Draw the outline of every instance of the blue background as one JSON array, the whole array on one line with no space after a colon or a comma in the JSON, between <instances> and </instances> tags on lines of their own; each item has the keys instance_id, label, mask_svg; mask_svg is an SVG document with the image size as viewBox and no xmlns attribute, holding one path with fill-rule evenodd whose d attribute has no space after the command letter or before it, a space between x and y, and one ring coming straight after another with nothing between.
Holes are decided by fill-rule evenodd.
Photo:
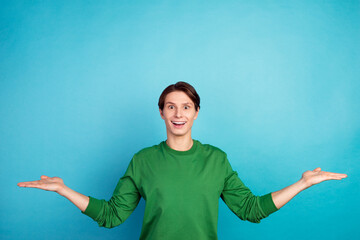
<instances>
[{"instance_id":1,"label":"blue background","mask_svg":"<svg viewBox=\"0 0 360 240\"><path fill-rule=\"evenodd\" d=\"M297 181L305 170L311 170L319 166L328 171L347 173L349 177L341 181L328 181L304 191L280 210L258 224L244 222L237 218L220 199L218 234L220 239L352 239L360 237L359 220L360 100L360 1L71 1L2 1L0 11L0 116L1 200L0 223L0 239L139 239L144 210L144 199L123 225L110 230L99 227L66 199L54 193L35 189L25 189L15 186L19 182L39 179L42 174L62 177L68 186L81 193L108 200L135 152L166 139L165 125L158 112L157 102L163 88L178 81L187 81L195 87L201 97L200 114L193 127L193 138L216 146L227 152L230 162L246 185L259 195L278 190Z\"/></svg>"}]
</instances>

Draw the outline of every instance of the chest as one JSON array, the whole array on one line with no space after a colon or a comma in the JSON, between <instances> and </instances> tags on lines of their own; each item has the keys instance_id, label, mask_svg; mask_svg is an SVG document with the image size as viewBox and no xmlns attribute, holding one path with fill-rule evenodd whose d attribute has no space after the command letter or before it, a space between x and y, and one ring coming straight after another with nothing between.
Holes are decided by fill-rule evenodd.
<instances>
[{"instance_id":1,"label":"chest","mask_svg":"<svg viewBox=\"0 0 360 240\"><path fill-rule=\"evenodd\" d=\"M220 196L224 182L221 166L219 166L210 161L204 160L176 161L177 160L160 161L156 164L152 164L146 165L142 172L140 188L140 191L145 199L155 197L159 199L172 197L191 198L210 196L215 198Z\"/></svg>"}]
</instances>

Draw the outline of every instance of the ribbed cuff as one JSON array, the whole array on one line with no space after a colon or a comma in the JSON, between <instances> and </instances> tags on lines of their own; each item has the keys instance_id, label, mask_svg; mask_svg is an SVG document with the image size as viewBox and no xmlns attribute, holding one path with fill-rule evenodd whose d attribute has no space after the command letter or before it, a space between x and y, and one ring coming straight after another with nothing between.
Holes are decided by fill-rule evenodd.
<instances>
[{"instance_id":1,"label":"ribbed cuff","mask_svg":"<svg viewBox=\"0 0 360 240\"><path fill-rule=\"evenodd\" d=\"M261 196L259 200L259 203L265 215L267 216L278 210L278 209L275 205L272 198L271 193L268 193L268 194Z\"/></svg>"},{"instance_id":2,"label":"ribbed cuff","mask_svg":"<svg viewBox=\"0 0 360 240\"><path fill-rule=\"evenodd\" d=\"M84 214L90 217L95 220L98 216L100 209L101 211L102 205L102 201L89 196L89 203L87 207L84 212L81 212Z\"/></svg>"}]
</instances>

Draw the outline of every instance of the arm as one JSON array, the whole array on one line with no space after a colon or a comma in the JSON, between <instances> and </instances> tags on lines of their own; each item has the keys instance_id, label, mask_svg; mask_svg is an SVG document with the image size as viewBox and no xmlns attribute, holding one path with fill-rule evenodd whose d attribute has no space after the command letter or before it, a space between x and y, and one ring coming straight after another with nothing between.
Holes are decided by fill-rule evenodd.
<instances>
[{"instance_id":1,"label":"arm","mask_svg":"<svg viewBox=\"0 0 360 240\"><path fill-rule=\"evenodd\" d=\"M340 180L347 177L347 174L342 174L329 172L321 171L321 168L317 168L312 171L308 171L304 172L301 179L297 182L285 188L275 192L271 193L274 204L279 209L285 205L288 202L295 196L302 191L314 185L327 180Z\"/></svg>"},{"instance_id":2,"label":"arm","mask_svg":"<svg viewBox=\"0 0 360 240\"><path fill-rule=\"evenodd\" d=\"M134 211L140 200L141 196L134 180L135 173L133 160L131 161L124 176L120 178L112 197L109 201L101 200L83 195L69 188L64 184L62 179L58 177L51 178L46 176L41 176L41 179L36 181L24 182L18 183L18 187L26 187L37 188L49 191L54 191L70 200L73 203L82 211L82 213L90 217L97 222L98 222L99 226L110 228L114 227L124 222L130 215Z\"/></svg>"},{"instance_id":3,"label":"arm","mask_svg":"<svg viewBox=\"0 0 360 240\"><path fill-rule=\"evenodd\" d=\"M254 195L248 187L244 185L242 181L239 177L236 171L233 170L225 154L224 163L224 186L222 190L221 197L230 210L241 219L255 223L260 223L261 219L265 218L274 212L278 210L274 204L270 193L260 196Z\"/></svg>"},{"instance_id":4,"label":"arm","mask_svg":"<svg viewBox=\"0 0 360 240\"><path fill-rule=\"evenodd\" d=\"M19 188L20 187L26 187L43 189L43 190L56 192L62 196L66 197L69 200L83 212L87 207L89 203L89 197L86 196L71 189L64 184L62 179L58 177L48 177L43 175L40 180L27 182L22 182L18 183Z\"/></svg>"},{"instance_id":5,"label":"arm","mask_svg":"<svg viewBox=\"0 0 360 240\"><path fill-rule=\"evenodd\" d=\"M227 179L225 182L224 188L220 196L225 203L234 214L238 216L242 220L244 220L255 223L260 223L261 219L265 218L274 212L278 210L274 204L270 193L265 195L259 196L253 194L249 188L244 185L244 184L238 176L237 172L233 171L233 173Z\"/></svg>"}]
</instances>

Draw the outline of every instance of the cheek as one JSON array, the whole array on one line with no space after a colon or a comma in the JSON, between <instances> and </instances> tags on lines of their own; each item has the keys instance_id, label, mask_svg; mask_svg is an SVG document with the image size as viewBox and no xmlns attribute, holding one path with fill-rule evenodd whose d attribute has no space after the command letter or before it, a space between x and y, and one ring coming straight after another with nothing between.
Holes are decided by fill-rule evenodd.
<instances>
[{"instance_id":1,"label":"cheek","mask_svg":"<svg viewBox=\"0 0 360 240\"><path fill-rule=\"evenodd\" d=\"M188 118L191 119L192 121L195 120L196 114L197 113L193 114L190 114L192 115Z\"/></svg>"},{"instance_id":2,"label":"cheek","mask_svg":"<svg viewBox=\"0 0 360 240\"><path fill-rule=\"evenodd\" d=\"M164 120L169 120L170 116L171 118L171 113L169 112L163 112L163 116L162 114Z\"/></svg>"}]
</instances>

